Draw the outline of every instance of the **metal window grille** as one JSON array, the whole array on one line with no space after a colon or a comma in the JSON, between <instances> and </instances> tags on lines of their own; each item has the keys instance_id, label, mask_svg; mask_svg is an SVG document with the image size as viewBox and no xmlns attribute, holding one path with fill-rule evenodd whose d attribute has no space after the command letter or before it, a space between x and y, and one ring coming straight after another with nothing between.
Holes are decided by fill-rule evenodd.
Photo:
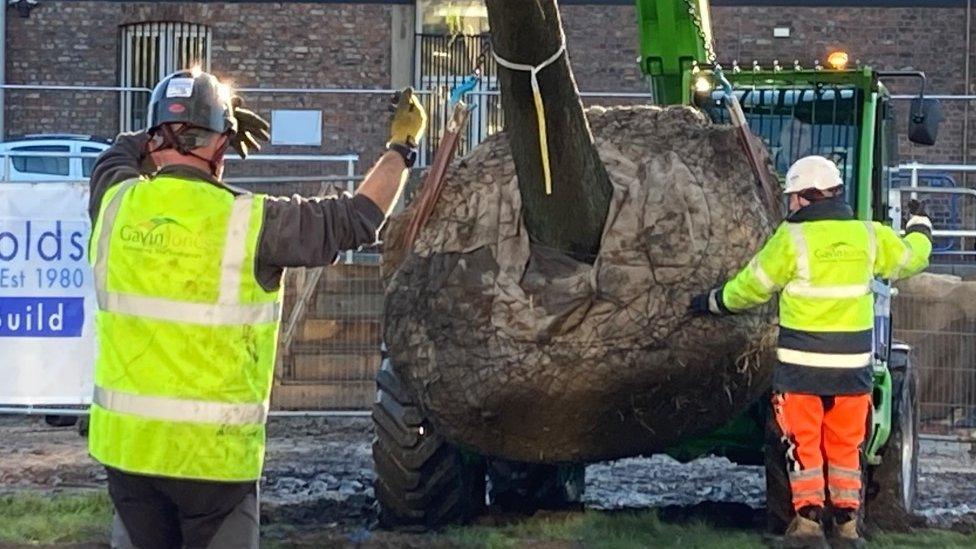
<instances>
[{"instance_id":1,"label":"metal window grille","mask_svg":"<svg viewBox=\"0 0 976 549\"><path fill-rule=\"evenodd\" d=\"M445 124L450 116L449 94L452 89L479 68L482 78L479 87L465 99L477 107L472 115L467 134L463 137L458 155L463 155L491 134L501 131L503 123L500 95L484 95L484 92L498 91L497 64L491 54L489 34L471 35L442 35L418 34L415 83L419 89L432 91L423 97L430 117L429 138L425 140L421 153L421 162L425 163L433 157L442 136Z\"/></svg>"},{"instance_id":2,"label":"metal window grille","mask_svg":"<svg viewBox=\"0 0 976 549\"><path fill-rule=\"evenodd\" d=\"M204 25L181 22L148 22L121 26L120 31L120 86L128 88L152 88L165 76L177 70L199 65L205 71L210 70L211 36L210 29ZM127 91L121 93L120 110L120 131L131 131L145 127L149 94L137 91Z\"/></svg>"}]
</instances>

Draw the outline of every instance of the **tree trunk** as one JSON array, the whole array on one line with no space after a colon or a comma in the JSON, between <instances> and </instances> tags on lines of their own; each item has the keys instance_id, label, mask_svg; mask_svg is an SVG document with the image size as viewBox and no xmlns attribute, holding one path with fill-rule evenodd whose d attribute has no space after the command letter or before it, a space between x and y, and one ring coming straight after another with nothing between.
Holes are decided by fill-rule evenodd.
<instances>
[{"instance_id":1,"label":"tree trunk","mask_svg":"<svg viewBox=\"0 0 976 549\"><path fill-rule=\"evenodd\" d=\"M500 67L499 75L506 130L518 175L524 223L532 242L558 249L581 261L592 263L598 250L612 192L609 177L596 151L568 59L566 53L538 74L547 119L548 147L552 178L552 194L546 196L536 111L529 73ZM486 0L494 50L503 58L511 62L535 66L549 58L561 46L563 33L556 0Z\"/></svg>"}]
</instances>

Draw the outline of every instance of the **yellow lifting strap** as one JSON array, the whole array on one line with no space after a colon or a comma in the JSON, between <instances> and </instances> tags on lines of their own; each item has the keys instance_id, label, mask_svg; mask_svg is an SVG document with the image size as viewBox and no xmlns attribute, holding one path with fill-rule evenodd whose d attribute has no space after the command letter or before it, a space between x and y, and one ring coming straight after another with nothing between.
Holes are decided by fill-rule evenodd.
<instances>
[{"instance_id":1,"label":"yellow lifting strap","mask_svg":"<svg viewBox=\"0 0 976 549\"><path fill-rule=\"evenodd\" d=\"M538 73L558 59L566 50L565 37L562 37L561 45L552 56L536 66L523 64L513 63L502 58L493 50L493 56L500 65L511 70L529 72L539 130L540 155L542 160L542 164L545 186L545 195L552 195L552 179L551 175L545 109L538 81Z\"/></svg>"}]
</instances>

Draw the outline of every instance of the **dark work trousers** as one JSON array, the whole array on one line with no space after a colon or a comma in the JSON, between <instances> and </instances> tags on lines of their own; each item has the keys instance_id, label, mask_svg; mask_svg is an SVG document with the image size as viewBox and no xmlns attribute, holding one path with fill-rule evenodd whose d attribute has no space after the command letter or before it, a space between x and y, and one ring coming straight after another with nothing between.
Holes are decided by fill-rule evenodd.
<instances>
[{"instance_id":1,"label":"dark work trousers","mask_svg":"<svg viewBox=\"0 0 976 549\"><path fill-rule=\"evenodd\" d=\"M201 481L147 476L127 473L107 467L109 493L117 513L112 534L112 547L121 549L234 548L257 548L259 537L258 495L256 481L242 483Z\"/></svg>"}]
</instances>

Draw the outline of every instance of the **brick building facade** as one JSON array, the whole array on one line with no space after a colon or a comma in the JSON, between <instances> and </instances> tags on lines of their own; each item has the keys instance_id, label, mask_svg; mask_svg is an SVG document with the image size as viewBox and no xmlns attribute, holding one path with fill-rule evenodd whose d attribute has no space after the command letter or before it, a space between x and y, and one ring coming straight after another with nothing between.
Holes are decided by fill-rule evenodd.
<instances>
[{"instance_id":1,"label":"brick building facade","mask_svg":"<svg viewBox=\"0 0 976 549\"><path fill-rule=\"evenodd\" d=\"M262 2L132 2L85 0L43 0L24 18L11 9L6 18L6 84L117 86L122 82L123 30L127 25L151 22L185 22L207 26L210 67L243 88L388 88L417 83L414 44L416 2L405 0ZM967 92L967 17L964 0L714 0L713 17L718 51L723 59L793 62L793 58L808 66L835 48L846 48L853 58L881 69L914 69L928 72L931 93L960 94ZM581 91L643 91L647 88L636 66L637 44L634 4L628 0L564 0L560 3L572 62ZM386 95L246 92L249 103L266 115L274 108L322 111L322 138L320 147L273 147L275 153L332 154L355 153L362 156L361 170L374 158L382 145L386 123ZM30 133L79 133L110 137L119 131L123 113L119 91L8 90L4 97L5 133L8 137ZM948 162L969 160L963 142L972 120L961 101L947 104L941 144L927 150L902 143L903 159ZM776 26L790 28L789 38L773 38Z\"/></svg>"}]
</instances>

